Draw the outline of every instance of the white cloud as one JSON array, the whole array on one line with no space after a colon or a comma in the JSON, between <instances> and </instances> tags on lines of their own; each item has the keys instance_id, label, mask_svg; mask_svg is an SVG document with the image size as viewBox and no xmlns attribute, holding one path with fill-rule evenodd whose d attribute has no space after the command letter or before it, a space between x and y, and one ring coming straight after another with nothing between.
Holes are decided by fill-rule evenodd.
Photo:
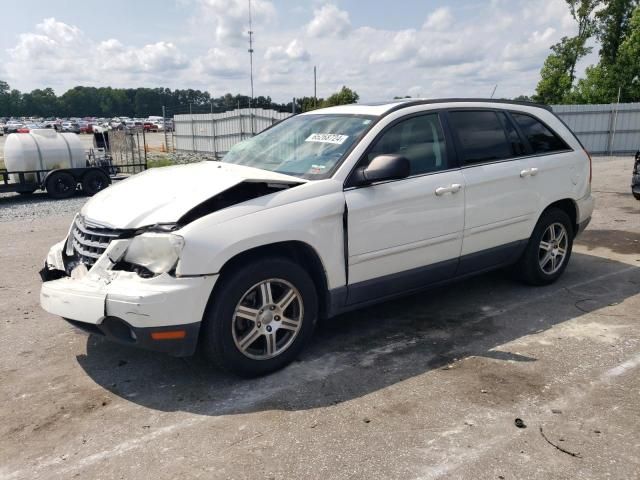
<instances>
[{"instance_id":1,"label":"white cloud","mask_svg":"<svg viewBox=\"0 0 640 480\"><path fill-rule=\"evenodd\" d=\"M306 29L308 34L312 37L316 37L337 36L342 37L346 36L351 28L351 23L348 12L341 10L336 6L332 4L325 4L319 9L314 10L314 17L308 25Z\"/></svg>"},{"instance_id":2,"label":"white cloud","mask_svg":"<svg viewBox=\"0 0 640 480\"><path fill-rule=\"evenodd\" d=\"M446 7L439 8L429 15L423 26L424 29L428 30L437 31L441 31L445 30L450 27L453 23L453 16L451 12L450 8Z\"/></svg>"},{"instance_id":3,"label":"white cloud","mask_svg":"<svg viewBox=\"0 0 640 480\"><path fill-rule=\"evenodd\" d=\"M88 37L76 26L64 23L48 17L35 27L35 32L21 34L15 47L9 49L10 61L4 66L10 79L19 79L27 75L40 86L76 85L83 83L104 83L117 77L129 80L136 74L153 76L187 68L189 64L187 57L171 42L162 41L137 47L123 45L119 40L113 39L98 42Z\"/></svg>"},{"instance_id":4,"label":"white cloud","mask_svg":"<svg viewBox=\"0 0 640 480\"><path fill-rule=\"evenodd\" d=\"M239 58L239 52L233 52L216 48L212 48L202 57L196 59L196 69L199 73L227 79L232 79L241 77L246 75L248 67L240 63Z\"/></svg>"},{"instance_id":5,"label":"white cloud","mask_svg":"<svg viewBox=\"0 0 640 480\"><path fill-rule=\"evenodd\" d=\"M310 57L309 52L304 47L302 43L298 40L294 38L286 47L280 46L269 47L265 54L265 59L276 61L280 60L303 61L308 61Z\"/></svg>"},{"instance_id":6,"label":"white cloud","mask_svg":"<svg viewBox=\"0 0 640 480\"><path fill-rule=\"evenodd\" d=\"M416 30L405 30L397 33L394 37L391 43L387 48L373 52L369 57L369 63L384 63L408 59L416 53L418 49L418 36Z\"/></svg>"},{"instance_id":7,"label":"white cloud","mask_svg":"<svg viewBox=\"0 0 640 480\"><path fill-rule=\"evenodd\" d=\"M100 43L94 53L102 62L101 69L133 73L165 73L169 71L182 69L188 67L188 62L186 58L173 43L163 41L146 45L141 48L127 47L121 44L118 40L112 39Z\"/></svg>"},{"instance_id":8,"label":"white cloud","mask_svg":"<svg viewBox=\"0 0 640 480\"><path fill-rule=\"evenodd\" d=\"M403 29L351 25L362 8L370 9L369 16L384 26L384 8L379 4L342 3L320 0L285 8L266 0L252 0L255 36L254 75L256 95L268 95L278 101L313 93L312 66L318 65L318 96L326 97L344 85L356 90L364 101L389 99L395 95L448 96L486 96L499 83L497 96L514 96L533 92L549 48L563 36L574 34L576 27L563 0L494 0L460 5L456 2L432 11L426 18L411 18L409 10ZM23 90L52 86L60 92L75 85L150 86L209 89L215 96L227 92L249 94L249 62L247 50L248 4L246 0L184 0L196 19L175 30L189 34L136 30L136 36L96 37L89 24L72 25L53 19L45 19L29 31L17 36L9 49L0 52L0 69L11 86ZM146 38L151 40L134 42L130 38Z\"/></svg>"},{"instance_id":9,"label":"white cloud","mask_svg":"<svg viewBox=\"0 0 640 480\"><path fill-rule=\"evenodd\" d=\"M247 0L199 0L202 11L202 16L200 20L208 24L208 28L214 27L216 41L225 45L237 45L245 43L249 28L249 5ZM267 0L252 0L251 11L254 25L263 25L268 23L276 17L276 11L271 1Z\"/></svg>"}]
</instances>

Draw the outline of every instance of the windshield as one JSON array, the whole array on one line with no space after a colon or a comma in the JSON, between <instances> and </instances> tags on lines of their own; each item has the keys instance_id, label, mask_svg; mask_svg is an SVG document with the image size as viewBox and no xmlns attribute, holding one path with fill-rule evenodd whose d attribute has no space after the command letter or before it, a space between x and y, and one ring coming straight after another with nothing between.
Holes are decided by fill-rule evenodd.
<instances>
[{"instance_id":1,"label":"windshield","mask_svg":"<svg viewBox=\"0 0 640 480\"><path fill-rule=\"evenodd\" d=\"M328 178L347 152L361 137L365 131L372 123L375 117L358 115L313 114L292 117L252 138L237 144L223 157L223 162L248 166L313 180L317 179Z\"/></svg>"}]
</instances>

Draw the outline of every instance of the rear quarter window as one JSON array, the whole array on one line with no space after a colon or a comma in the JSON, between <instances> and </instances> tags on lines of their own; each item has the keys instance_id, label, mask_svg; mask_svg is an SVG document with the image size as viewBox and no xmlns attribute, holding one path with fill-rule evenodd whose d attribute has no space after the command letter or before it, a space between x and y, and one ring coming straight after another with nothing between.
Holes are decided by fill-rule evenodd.
<instances>
[{"instance_id":1,"label":"rear quarter window","mask_svg":"<svg viewBox=\"0 0 640 480\"><path fill-rule=\"evenodd\" d=\"M566 150L570 149L564 140L563 140L540 121L530 115L512 112L511 116L518 125L531 146L534 153L539 154Z\"/></svg>"}]
</instances>

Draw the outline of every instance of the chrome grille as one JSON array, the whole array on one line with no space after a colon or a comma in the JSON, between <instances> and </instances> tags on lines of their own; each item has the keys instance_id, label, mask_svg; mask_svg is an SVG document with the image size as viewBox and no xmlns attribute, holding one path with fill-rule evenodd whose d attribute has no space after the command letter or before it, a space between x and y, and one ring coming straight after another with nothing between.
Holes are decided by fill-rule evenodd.
<instances>
[{"instance_id":1,"label":"chrome grille","mask_svg":"<svg viewBox=\"0 0 640 480\"><path fill-rule=\"evenodd\" d=\"M94 225L87 222L79 214L74 223L71 234L71 240L74 252L78 259L88 267L91 267L104 252L111 241L119 236L120 232L116 230Z\"/></svg>"}]
</instances>

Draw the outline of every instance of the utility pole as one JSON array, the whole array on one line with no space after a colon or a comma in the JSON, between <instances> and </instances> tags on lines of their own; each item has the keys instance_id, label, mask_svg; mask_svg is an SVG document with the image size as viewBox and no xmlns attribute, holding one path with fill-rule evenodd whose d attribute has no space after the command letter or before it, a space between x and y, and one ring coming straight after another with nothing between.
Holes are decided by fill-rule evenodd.
<instances>
[{"instance_id":1,"label":"utility pole","mask_svg":"<svg viewBox=\"0 0 640 480\"><path fill-rule=\"evenodd\" d=\"M251 94L251 102L250 107L252 107L254 102L254 95L253 72L253 40L252 19L251 0L248 0L249 10L249 32L248 30L249 38L249 47L248 51L250 55L250 72Z\"/></svg>"},{"instance_id":2,"label":"utility pole","mask_svg":"<svg viewBox=\"0 0 640 480\"><path fill-rule=\"evenodd\" d=\"M314 107L317 107L317 68L315 65L313 70L314 76Z\"/></svg>"}]
</instances>

